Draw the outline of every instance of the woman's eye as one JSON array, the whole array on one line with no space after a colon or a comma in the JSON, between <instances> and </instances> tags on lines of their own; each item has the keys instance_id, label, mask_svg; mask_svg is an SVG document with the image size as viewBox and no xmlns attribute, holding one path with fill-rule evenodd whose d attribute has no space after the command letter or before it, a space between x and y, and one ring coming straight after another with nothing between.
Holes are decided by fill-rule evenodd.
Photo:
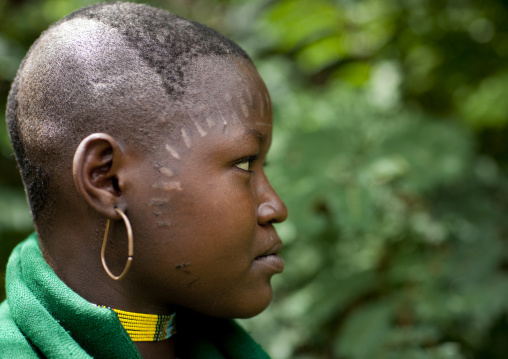
<instances>
[{"instance_id":1,"label":"woman's eye","mask_svg":"<svg viewBox=\"0 0 508 359\"><path fill-rule=\"evenodd\" d=\"M246 161L239 163L235 165L236 167L246 171L250 171L250 168L251 162L247 160Z\"/></svg>"},{"instance_id":2,"label":"woman's eye","mask_svg":"<svg viewBox=\"0 0 508 359\"><path fill-rule=\"evenodd\" d=\"M234 166L244 171L251 172L252 172L251 168L254 161L255 162L257 158L257 156L249 156L251 157L244 158L238 161Z\"/></svg>"}]
</instances>

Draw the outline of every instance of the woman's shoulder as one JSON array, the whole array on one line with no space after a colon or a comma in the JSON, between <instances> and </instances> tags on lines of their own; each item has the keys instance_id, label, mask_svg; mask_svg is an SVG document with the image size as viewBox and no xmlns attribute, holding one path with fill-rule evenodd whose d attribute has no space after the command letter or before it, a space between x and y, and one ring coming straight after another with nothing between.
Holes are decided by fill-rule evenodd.
<instances>
[{"instance_id":1,"label":"woman's shoulder","mask_svg":"<svg viewBox=\"0 0 508 359\"><path fill-rule=\"evenodd\" d=\"M15 358L37 358L39 357L16 324L11 314L7 301L5 301L0 304L0 359Z\"/></svg>"}]
</instances>

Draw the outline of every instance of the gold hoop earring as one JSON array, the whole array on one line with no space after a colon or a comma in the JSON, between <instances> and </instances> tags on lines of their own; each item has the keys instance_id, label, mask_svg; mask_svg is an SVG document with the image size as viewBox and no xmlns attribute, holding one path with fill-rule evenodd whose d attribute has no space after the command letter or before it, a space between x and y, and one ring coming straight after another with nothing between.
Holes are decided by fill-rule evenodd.
<instances>
[{"instance_id":1,"label":"gold hoop earring","mask_svg":"<svg viewBox=\"0 0 508 359\"><path fill-rule=\"evenodd\" d=\"M107 265L105 257L105 253L108 237L109 227L110 223L110 219L108 219L106 225L106 229L101 250L101 258L102 264L107 274L114 280L120 280L125 277L131 266L133 258L134 250L134 241L132 232L132 228L129 220L125 214L119 209L115 207L115 210L122 218L125 224L127 230L128 242L128 256L126 264L123 271L120 275L116 276L110 271Z\"/></svg>"}]
</instances>

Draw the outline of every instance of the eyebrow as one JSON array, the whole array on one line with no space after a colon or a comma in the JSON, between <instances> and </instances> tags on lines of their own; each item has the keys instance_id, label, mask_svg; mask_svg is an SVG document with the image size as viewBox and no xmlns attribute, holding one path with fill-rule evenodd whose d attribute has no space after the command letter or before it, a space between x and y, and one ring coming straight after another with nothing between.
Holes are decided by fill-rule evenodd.
<instances>
[{"instance_id":1,"label":"eyebrow","mask_svg":"<svg viewBox=\"0 0 508 359\"><path fill-rule=\"evenodd\" d=\"M244 137L253 137L260 142L263 142L266 138L266 134L263 133L256 129L246 129L245 134L244 132Z\"/></svg>"}]
</instances>

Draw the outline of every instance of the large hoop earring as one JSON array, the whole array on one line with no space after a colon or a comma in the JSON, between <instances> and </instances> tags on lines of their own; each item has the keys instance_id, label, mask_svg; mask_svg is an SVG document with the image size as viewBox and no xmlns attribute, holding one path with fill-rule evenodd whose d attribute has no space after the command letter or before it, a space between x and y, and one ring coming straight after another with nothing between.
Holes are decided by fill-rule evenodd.
<instances>
[{"instance_id":1,"label":"large hoop earring","mask_svg":"<svg viewBox=\"0 0 508 359\"><path fill-rule=\"evenodd\" d=\"M132 228L129 220L125 214L119 209L115 207L115 210L122 218L125 224L127 230L128 242L128 256L126 264L123 271L120 275L116 276L110 271L107 265L105 257L105 253L108 237L109 227L110 223L110 219L107 220L106 226L106 230L104 236L101 252L101 258L102 264L107 274L114 280L120 280L125 277L131 266L133 258L134 250L134 241L132 232Z\"/></svg>"}]
</instances>

